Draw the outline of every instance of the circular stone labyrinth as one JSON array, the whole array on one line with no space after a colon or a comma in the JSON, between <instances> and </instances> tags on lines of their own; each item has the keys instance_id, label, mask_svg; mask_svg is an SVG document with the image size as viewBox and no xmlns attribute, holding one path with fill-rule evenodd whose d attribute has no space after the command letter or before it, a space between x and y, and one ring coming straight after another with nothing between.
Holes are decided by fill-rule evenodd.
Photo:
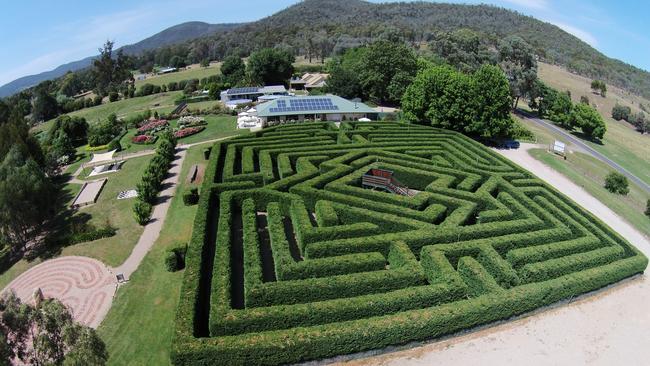
<instances>
[{"instance_id":1,"label":"circular stone labyrinth","mask_svg":"<svg viewBox=\"0 0 650 366\"><path fill-rule=\"evenodd\" d=\"M67 256L45 261L23 273L11 282L3 291L13 290L24 303L33 303L34 292L40 288L45 298L56 298L69 307L75 320L81 323L96 328L103 319L110 308L113 296L116 290L117 283L114 275L108 267L98 260L86 257L74 256Z\"/></svg>"}]
</instances>

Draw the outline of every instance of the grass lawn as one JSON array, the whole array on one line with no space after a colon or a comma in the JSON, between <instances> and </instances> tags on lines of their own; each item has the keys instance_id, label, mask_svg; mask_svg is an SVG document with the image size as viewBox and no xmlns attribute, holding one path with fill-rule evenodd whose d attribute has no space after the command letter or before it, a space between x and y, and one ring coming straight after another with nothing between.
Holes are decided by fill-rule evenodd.
<instances>
[{"instance_id":1,"label":"grass lawn","mask_svg":"<svg viewBox=\"0 0 650 366\"><path fill-rule=\"evenodd\" d=\"M214 75L220 74L220 63L213 63L207 68L202 67L198 64L190 65L188 69L183 70L167 74L159 75L149 76L144 80L138 80L134 83L138 89L144 84L161 85L166 85L171 82L177 82L183 80L196 79L200 79Z\"/></svg>"},{"instance_id":2,"label":"grass lawn","mask_svg":"<svg viewBox=\"0 0 650 366\"><path fill-rule=\"evenodd\" d=\"M188 103L187 106L187 110L191 113L194 111L201 110L210 109L216 105L221 103L220 101L214 100L207 100L209 101L205 101L193 103Z\"/></svg>"},{"instance_id":3,"label":"grass lawn","mask_svg":"<svg viewBox=\"0 0 650 366\"><path fill-rule=\"evenodd\" d=\"M236 130L236 117L228 115L208 115L203 116L208 124L204 130L199 133L178 140L178 144L187 144L236 135L249 132L246 130ZM155 144L145 145L131 143L132 139L137 133L136 129L132 129L124 136L120 142L123 148L123 153L131 153L146 150L155 149L160 139ZM170 124L173 128L177 127L178 120L171 120Z\"/></svg>"},{"instance_id":4,"label":"grass lawn","mask_svg":"<svg viewBox=\"0 0 650 366\"><path fill-rule=\"evenodd\" d=\"M592 93L590 86L591 80L568 72L560 67L547 64L539 63L538 76L547 84L561 91L570 90L573 101L578 102L581 96L586 95L603 117L607 126L607 131L601 145L585 140L590 146L614 161L650 185L650 135L642 135L638 132L628 123L624 121L615 121L611 116L612 107L617 103L631 107L634 114L640 111L639 102L650 106L650 101L641 97L634 95L608 84L606 97Z\"/></svg>"},{"instance_id":5,"label":"grass lawn","mask_svg":"<svg viewBox=\"0 0 650 366\"><path fill-rule=\"evenodd\" d=\"M162 93L141 97L120 100L112 103L108 103L93 107L69 113L72 116L78 116L86 118L87 122L92 125L106 119L111 113L115 113L119 117L125 117L133 114L140 113L148 109L162 113L169 113L175 108L174 101L183 91L174 91L170 92ZM50 120L33 128L33 132L42 131L47 131L54 120Z\"/></svg>"},{"instance_id":6,"label":"grass lawn","mask_svg":"<svg viewBox=\"0 0 650 366\"><path fill-rule=\"evenodd\" d=\"M202 156L203 147L197 146L189 149L183 166L177 191L173 198L166 219L166 223L156 243L127 283L118 290L111 310L99 328L99 334L106 343L109 354L109 365L169 365L169 352L174 326L174 318L182 280L183 272L170 273L166 271L163 262L166 250L178 243L186 243L191 235L192 226L197 206L185 206L182 201L182 193L191 186L184 181L191 166L198 163L207 163Z\"/></svg>"},{"instance_id":7,"label":"grass lawn","mask_svg":"<svg viewBox=\"0 0 650 366\"><path fill-rule=\"evenodd\" d=\"M144 156L125 161L121 171L105 175L109 179L101 192L96 204L79 209L74 215L88 215L89 222L100 228L108 222L118 229L115 236L94 241L77 244L62 248L56 255L77 255L95 258L110 266L116 266L120 264L127 258L143 230L135 221L132 214L133 199L117 200L117 195L120 191L134 188L139 181L144 170L152 156ZM3 287L18 275L42 260L38 259L29 262L23 259L17 263L0 276L0 286ZM69 183L65 186L64 190L68 191L68 196L73 197L81 189L81 185Z\"/></svg>"},{"instance_id":8,"label":"grass lawn","mask_svg":"<svg viewBox=\"0 0 650 366\"><path fill-rule=\"evenodd\" d=\"M248 133L248 130L240 130L236 129L236 117L228 115L208 115L204 117L207 123L206 128L201 132L178 140L178 144L189 144L198 142L208 140L241 134ZM171 122L173 127L177 127L177 119Z\"/></svg>"},{"instance_id":9,"label":"grass lawn","mask_svg":"<svg viewBox=\"0 0 650 366\"><path fill-rule=\"evenodd\" d=\"M646 207L646 203L650 196L630 181L630 194L623 196L611 193L603 187L605 176L612 171L606 164L586 154L580 153L569 154L566 161L553 154L549 153L543 149L534 149L529 152L535 158L543 162L568 178L583 188L644 234L650 237L650 219L643 213Z\"/></svg>"}]
</instances>

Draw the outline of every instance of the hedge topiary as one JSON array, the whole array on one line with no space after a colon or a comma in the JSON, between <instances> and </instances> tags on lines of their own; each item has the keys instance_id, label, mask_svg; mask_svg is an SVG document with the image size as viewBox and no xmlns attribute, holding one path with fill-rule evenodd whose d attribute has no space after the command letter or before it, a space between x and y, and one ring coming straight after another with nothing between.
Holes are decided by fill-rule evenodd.
<instances>
[{"instance_id":1,"label":"hedge topiary","mask_svg":"<svg viewBox=\"0 0 650 366\"><path fill-rule=\"evenodd\" d=\"M241 364L278 364L293 363L437 337L483 324L505 319L597 289L645 270L647 258L597 218L523 169L458 133L415 125L345 122L345 140L333 124L320 122L272 127L213 145L201 190L191 240L187 248L185 273L177 313L171 360L174 365ZM363 175L372 168L391 170L396 178L411 189L413 196L403 196L362 186Z\"/></svg>"},{"instance_id":2,"label":"hedge topiary","mask_svg":"<svg viewBox=\"0 0 650 366\"><path fill-rule=\"evenodd\" d=\"M183 201L186 206L194 205L198 203L199 199L198 189L196 188L191 188L189 191L184 194L183 195Z\"/></svg>"},{"instance_id":3,"label":"hedge topiary","mask_svg":"<svg viewBox=\"0 0 650 366\"><path fill-rule=\"evenodd\" d=\"M133 208L134 216L137 223L143 226L146 225L149 221L151 214L152 210L152 206L148 203L139 199L137 199L134 204Z\"/></svg>"}]
</instances>

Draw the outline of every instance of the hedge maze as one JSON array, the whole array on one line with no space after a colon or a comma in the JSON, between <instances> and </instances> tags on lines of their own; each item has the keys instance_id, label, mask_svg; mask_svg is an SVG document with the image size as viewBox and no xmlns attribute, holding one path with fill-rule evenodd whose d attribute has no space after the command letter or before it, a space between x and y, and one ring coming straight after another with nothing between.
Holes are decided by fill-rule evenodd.
<instances>
[{"instance_id":1,"label":"hedge maze","mask_svg":"<svg viewBox=\"0 0 650 366\"><path fill-rule=\"evenodd\" d=\"M421 126L392 123L342 123L339 129L332 123L311 123L276 127L216 144L212 149L186 260L187 266L178 310L172 360L175 365L243 364L281 364L321 358L436 337L522 313L599 288L644 271L648 259L600 221L526 171L460 134ZM361 187L361 176L371 168L391 170L402 183L418 193L411 197Z\"/></svg>"}]
</instances>

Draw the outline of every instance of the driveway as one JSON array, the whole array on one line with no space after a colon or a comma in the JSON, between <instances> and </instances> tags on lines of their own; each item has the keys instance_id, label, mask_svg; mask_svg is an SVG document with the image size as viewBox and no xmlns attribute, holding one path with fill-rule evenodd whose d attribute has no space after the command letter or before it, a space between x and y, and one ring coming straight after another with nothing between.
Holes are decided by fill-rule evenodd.
<instances>
[{"instance_id":1,"label":"driveway","mask_svg":"<svg viewBox=\"0 0 650 366\"><path fill-rule=\"evenodd\" d=\"M594 149L580 139L571 134L565 130L555 125L548 121L538 118L531 114L524 111L518 110L517 114L521 117L531 121L544 128L560 135L565 139L583 150L597 159L605 163L615 170L624 175L635 183L648 193L650 193L650 185L645 182L618 164Z\"/></svg>"}]
</instances>

